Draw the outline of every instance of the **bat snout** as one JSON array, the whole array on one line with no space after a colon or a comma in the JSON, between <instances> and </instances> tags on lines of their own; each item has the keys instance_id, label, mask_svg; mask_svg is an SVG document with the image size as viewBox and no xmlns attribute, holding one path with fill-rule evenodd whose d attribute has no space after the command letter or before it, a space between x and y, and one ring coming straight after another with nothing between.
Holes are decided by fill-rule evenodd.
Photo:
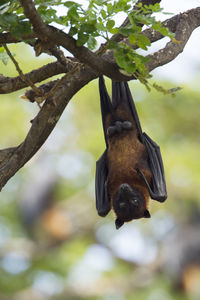
<instances>
[{"instance_id":1,"label":"bat snout","mask_svg":"<svg viewBox=\"0 0 200 300\"><path fill-rule=\"evenodd\" d=\"M132 189L129 184L125 183L124 183L120 185L119 190L123 192L126 191L132 191Z\"/></svg>"}]
</instances>

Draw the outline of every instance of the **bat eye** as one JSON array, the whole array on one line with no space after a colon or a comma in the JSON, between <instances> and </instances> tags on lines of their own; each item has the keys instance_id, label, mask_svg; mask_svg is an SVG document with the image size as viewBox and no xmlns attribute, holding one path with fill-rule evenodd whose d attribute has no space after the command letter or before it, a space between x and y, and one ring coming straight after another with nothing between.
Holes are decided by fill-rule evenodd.
<instances>
[{"instance_id":1,"label":"bat eye","mask_svg":"<svg viewBox=\"0 0 200 300\"><path fill-rule=\"evenodd\" d=\"M138 205L138 199L131 199L130 202L134 205Z\"/></svg>"}]
</instances>

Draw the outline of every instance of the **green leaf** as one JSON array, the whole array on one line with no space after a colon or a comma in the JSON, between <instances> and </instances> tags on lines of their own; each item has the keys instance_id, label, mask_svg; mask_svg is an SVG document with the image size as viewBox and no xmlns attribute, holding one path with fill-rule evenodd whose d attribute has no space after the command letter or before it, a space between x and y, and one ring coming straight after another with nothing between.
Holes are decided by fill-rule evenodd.
<instances>
[{"instance_id":1,"label":"green leaf","mask_svg":"<svg viewBox=\"0 0 200 300\"><path fill-rule=\"evenodd\" d=\"M108 40L107 49L117 49L119 47L118 43L112 40Z\"/></svg>"},{"instance_id":2,"label":"green leaf","mask_svg":"<svg viewBox=\"0 0 200 300\"><path fill-rule=\"evenodd\" d=\"M107 30L103 23L97 23L96 26L97 30L100 31L106 32Z\"/></svg>"},{"instance_id":3,"label":"green leaf","mask_svg":"<svg viewBox=\"0 0 200 300\"><path fill-rule=\"evenodd\" d=\"M161 28L162 25L161 22L157 22L153 24L152 23L152 28L157 31Z\"/></svg>"},{"instance_id":4,"label":"green leaf","mask_svg":"<svg viewBox=\"0 0 200 300\"><path fill-rule=\"evenodd\" d=\"M112 30L115 25L115 21L113 20L109 20L106 24L106 29L107 27L108 31Z\"/></svg>"},{"instance_id":5,"label":"green leaf","mask_svg":"<svg viewBox=\"0 0 200 300\"><path fill-rule=\"evenodd\" d=\"M162 23L160 22L158 22L152 25L152 27L153 29L159 32L164 36L167 36L171 38L172 39L174 38L175 34L169 31L170 30L166 27L162 27Z\"/></svg>"},{"instance_id":6,"label":"green leaf","mask_svg":"<svg viewBox=\"0 0 200 300\"><path fill-rule=\"evenodd\" d=\"M151 43L148 37L144 35L140 35L140 40L142 40L145 45L150 46L151 44Z\"/></svg>"},{"instance_id":7,"label":"green leaf","mask_svg":"<svg viewBox=\"0 0 200 300\"><path fill-rule=\"evenodd\" d=\"M17 26L11 27L10 32L16 37L20 39L22 38L22 35L26 35L31 33L32 31L30 25L31 24L27 21L23 21L17 24L15 25Z\"/></svg>"},{"instance_id":8,"label":"green leaf","mask_svg":"<svg viewBox=\"0 0 200 300\"><path fill-rule=\"evenodd\" d=\"M82 46L88 41L89 37L89 35L87 34L85 34L81 32L79 32L78 35L78 39L76 43L76 45L80 47L81 46Z\"/></svg>"},{"instance_id":9,"label":"green leaf","mask_svg":"<svg viewBox=\"0 0 200 300\"><path fill-rule=\"evenodd\" d=\"M42 18L44 22L48 24L54 21L56 21L57 18L56 13L57 11L55 9L49 8L49 9L45 6L42 5L42 7L41 5L38 9L38 11Z\"/></svg>"},{"instance_id":10,"label":"green leaf","mask_svg":"<svg viewBox=\"0 0 200 300\"><path fill-rule=\"evenodd\" d=\"M137 23L146 24L144 25L149 25L153 22L155 18L148 15L147 16L145 15L139 14L141 15L137 14L139 15L135 15L134 18Z\"/></svg>"},{"instance_id":11,"label":"green leaf","mask_svg":"<svg viewBox=\"0 0 200 300\"><path fill-rule=\"evenodd\" d=\"M1 15L0 16L0 26L6 27L8 28L12 26L15 26L18 20L18 17L16 15L9 13L5 13Z\"/></svg>"},{"instance_id":12,"label":"green leaf","mask_svg":"<svg viewBox=\"0 0 200 300\"><path fill-rule=\"evenodd\" d=\"M70 36L75 36L73 35L77 34L78 31L76 27L71 27L68 33Z\"/></svg>"},{"instance_id":13,"label":"green leaf","mask_svg":"<svg viewBox=\"0 0 200 300\"><path fill-rule=\"evenodd\" d=\"M81 5L76 3L73 1L67 1L63 3L64 5L65 6L69 8L73 7L74 6L81 6Z\"/></svg>"},{"instance_id":14,"label":"green leaf","mask_svg":"<svg viewBox=\"0 0 200 300\"><path fill-rule=\"evenodd\" d=\"M144 35L139 35L137 36L137 40L138 46L142 49L147 50L147 46L150 46L151 44L149 39Z\"/></svg>"},{"instance_id":15,"label":"green leaf","mask_svg":"<svg viewBox=\"0 0 200 300\"><path fill-rule=\"evenodd\" d=\"M129 40L132 45L136 45L137 41L137 39L135 35L136 34L132 34L130 35L129 36Z\"/></svg>"},{"instance_id":16,"label":"green leaf","mask_svg":"<svg viewBox=\"0 0 200 300\"><path fill-rule=\"evenodd\" d=\"M77 11L77 7L78 6L74 5L70 7L68 11L67 16L73 23L74 21L77 22L79 21L79 15Z\"/></svg>"},{"instance_id":17,"label":"green leaf","mask_svg":"<svg viewBox=\"0 0 200 300\"><path fill-rule=\"evenodd\" d=\"M164 35L168 35L168 31L167 28L161 27L159 30L159 32L163 34Z\"/></svg>"},{"instance_id":18,"label":"green leaf","mask_svg":"<svg viewBox=\"0 0 200 300\"><path fill-rule=\"evenodd\" d=\"M81 32L90 33L94 33L96 30L96 28L94 24L89 24L85 23L87 24L83 24L80 26L80 30Z\"/></svg>"},{"instance_id":19,"label":"green leaf","mask_svg":"<svg viewBox=\"0 0 200 300\"><path fill-rule=\"evenodd\" d=\"M119 69L119 72L124 75L127 76L132 76L132 73L130 73L123 69Z\"/></svg>"},{"instance_id":20,"label":"green leaf","mask_svg":"<svg viewBox=\"0 0 200 300\"><path fill-rule=\"evenodd\" d=\"M112 29L110 29L110 33L113 34L117 34L119 32L117 27L116 27Z\"/></svg>"},{"instance_id":21,"label":"green leaf","mask_svg":"<svg viewBox=\"0 0 200 300\"><path fill-rule=\"evenodd\" d=\"M89 36L89 38L87 42L88 47L90 50L94 50L96 48L97 44L96 40L93 36Z\"/></svg>"},{"instance_id":22,"label":"green leaf","mask_svg":"<svg viewBox=\"0 0 200 300\"><path fill-rule=\"evenodd\" d=\"M133 32L137 33L141 32L142 29L141 26L138 26L135 21L134 16L131 14L128 15L131 25L132 30L132 34Z\"/></svg>"},{"instance_id":23,"label":"green leaf","mask_svg":"<svg viewBox=\"0 0 200 300\"><path fill-rule=\"evenodd\" d=\"M68 24L69 26L68 21L66 16L61 16L57 18L56 21L57 23L63 25L68 26Z\"/></svg>"},{"instance_id":24,"label":"green leaf","mask_svg":"<svg viewBox=\"0 0 200 300\"><path fill-rule=\"evenodd\" d=\"M100 12L101 15L103 19L106 19L107 13L106 15L106 11L102 9Z\"/></svg>"},{"instance_id":25,"label":"green leaf","mask_svg":"<svg viewBox=\"0 0 200 300\"><path fill-rule=\"evenodd\" d=\"M145 5L145 7L149 7L147 8L149 9L153 12L159 12L163 10L160 6L160 5L161 4L157 3L153 5L147 5L149 6Z\"/></svg>"},{"instance_id":26,"label":"green leaf","mask_svg":"<svg viewBox=\"0 0 200 300\"><path fill-rule=\"evenodd\" d=\"M134 73L136 70L136 66L132 60L130 58L127 53L128 49L123 49L119 48L114 50L114 54L116 61L119 66L120 67L125 70L129 73Z\"/></svg>"},{"instance_id":27,"label":"green leaf","mask_svg":"<svg viewBox=\"0 0 200 300\"><path fill-rule=\"evenodd\" d=\"M133 30L131 26L131 28L125 27L123 28L119 28L118 32L123 35L126 36L128 36L133 33Z\"/></svg>"},{"instance_id":28,"label":"green leaf","mask_svg":"<svg viewBox=\"0 0 200 300\"><path fill-rule=\"evenodd\" d=\"M111 14L113 11L113 5L110 3L108 3L107 6L107 10L108 14Z\"/></svg>"},{"instance_id":29,"label":"green leaf","mask_svg":"<svg viewBox=\"0 0 200 300\"><path fill-rule=\"evenodd\" d=\"M165 27L161 27L159 30L160 33L165 36L169 36L171 34L169 30L167 30L169 29ZM174 35L172 32L173 36L174 36Z\"/></svg>"}]
</instances>

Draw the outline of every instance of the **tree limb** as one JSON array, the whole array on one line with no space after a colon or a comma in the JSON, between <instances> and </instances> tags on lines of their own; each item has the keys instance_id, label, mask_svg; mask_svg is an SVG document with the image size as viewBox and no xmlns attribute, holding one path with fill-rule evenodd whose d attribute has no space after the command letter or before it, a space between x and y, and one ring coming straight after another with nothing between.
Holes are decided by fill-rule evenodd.
<instances>
[{"instance_id":1,"label":"tree limb","mask_svg":"<svg viewBox=\"0 0 200 300\"><path fill-rule=\"evenodd\" d=\"M15 37L9 32L5 33L0 33L0 44L4 44L17 43L22 42L22 40L24 41L34 39L36 37L34 33L26 35L22 35L21 39L19 39Z\"/></svg>"},{"instance_id":2,"label":"tree limb","mask_svg":"<svg viewBox=\"0 0 200 300\"><path fill-rule=\"evenodd\" d=\"M157 3L159 3L162 1L160 0L138 0L138 1L135 5L134 4L133 11L138 9L138 5L141 4L144 6L144 5L148 5L152 4L153 5ZM115 41L115 42L119 42L124 39L124 36L120 34L116 34L114 35L113 35L111 39ZM123 27L127 26L130 22L129 18L127 17L124 21L120 27L120 28Z\"/></svg>"},{"instance_id":3,"label":"tree limb","mask_svg":"<svg viewBox=\"0 0 200 300\"><path fill-rule=\"evenodd\" d=\"M30 72L24 75L27 79L34 83L40 82L53 76L56 75L68 72L69 71L73 68L75 64L72 60L68 59L68 63L64 66L58 62L56 62L50 63L37 69ZM0 75L0 94L5 94L13 92L24 88L28 86L26 82L22 80L20 76L14 77L6 77L1 74Z\"/></svg>"},{"instance_id":4,"label":"tree limb","mask_svg":"<svg viewBox=\"0 0 200 300\"><path fill-rule=\"evenodd\" d=\"M164 65L175 59L183 50L192 33L196 28L200 26L200 7L198 7L187 11L175 16L169 19L164 21L162 24L163 27L167 27L171 32L175 33L175 38L178 42L171 41L162 49L148 56L151 59L149 63L146 64L147 70L150 72L156 68L160 66ZM158 32L155 31L150 28L143 31L143 34L148 37L151 42L152 43L163 38L164 36ZM103 57L108 60L114 60L113 51L110 50L103 54ZM138 48L138 46L134 46L130 44L129 39L130 38L126 38L121 41L127 44L133 48L134 50ZM128 80L135 79L130 76Z\"/></svg>"},{"instance_id":5,"label":"tree limb","mask_svg":"<svg viewBox=\"0 0 200 300\"><path fill-rule=\"evenodd\" d=\"M149 63L147 63L147 68L149 72L158 67L166 64L175 59L183 50L192 33L196 28L200 26L200 7L198 8L187 11L179 16L179 21L176 28L175 34L175 38L177 42L170 41L164 48L156 52L149 56L151 59Z\"/></svg>"},{"instance_id":6,"label":"tree limb","mask_svg":"<svg viewBox=\"0 0 200 300\"><path fill-rule=\"evenodd\" d=\"M187 12L174 16L164 21L162 24L163 27L168 27L171 32L176 33L176 37L177 41L182 41L179 43L175 43L171 41L168 43L164 49L160 50L149 56L152 60L146 65L149 72L153 70L159 66L163 65L171 61L182 52L184 47L188 40L191 34L200 24L200 8L196 8L187 11ZM143 31L143 34L149 38L152 43L159 40L163 38L163 35L149 28ZM102 56L107 60L112 60L114 59L113 55L113 51L107 50ZM30 90L26 94L27 98L31 101L35 101L36 96L34 92ZM48 83L42 85L40 89L48 91L51 87L52 89L52 84ZM129 43L128 37L122 41L125 43ZM132 47L137 50L138 46L133 46ZM129 80L134 78L133 77L129 77Z\"/></svg>"},{"instance_id":7,"label":"tree limb","mask_svg":"<svg viewBox=\"0 0 200 300\"><path fill-rule=\"evenodd\" d=\"M33 121L30 129L24 142L15 148L6 149L0 151L0 190L15 173L34 155L43 144L55 126L67 104L74 94L90 81L96 77L96 73L89 71L87 67L82 67L79 71L66 79L59 87L55 92L52 97L48 98L44 104L42 108L36 117Z\"/></svg>"},{"instance_id":8,"label":"tree limb","mask_svg":"<svg viewBox=\"0 0 200 300\"><path fill-rule=\"evenodd\" d=\"M199 13L200 8L196 8L185 12L187 13L177 15L163 22L162 25L169 28L169 30L175 33L178 25L181 21L179 32L189 30L190 35L192 31L199 26L199 19L200 11ZM73 68L74 64L72 59L68 59L66 68L58 62L54 62L46 65L25 75L34 83L40 82L53 76L70 71ZM26 83L22 81L20 77L5 77L2 75L0 75L0 94L9 93L27 87ZM160 33L155 31L151 29L147 29L142 32L149 38L152 43L164 37ZM148 66L148 70L153 70L156 66L156 54L152 54L152 59ZM113 54L110 50L103 55L107 61L113 59ZM178 46L170 41L170 48L173 44L178 50L180 46L176 47ZM182 18L188 20L187 24L182 21ZM162 63L161 59L159 59L159 64L162 65L166 62ZM128 43L128 39L124 39L123 42ZM164 62L166 57L163 55ZM128 80L133 79L131 76ZM134 49L138 49L135 46ZM186 45L182 43L181 45ZM192 19L192 22L189 21Z\"/></svg>"},{"instance_id":9,"label":"tree limb","mask_svg":"<svg viewBox=\"0 0 200 300\"><path fill-rule=\"evenodd\" d=\"M21 0L21 3L24 9L24 13L30 21L33 26L34 31L37 35L42 41L47 42L47 41L51 44L61 46L73 54L80 62L85 64L89 66L100 74L103 74L116 80L129 80L129 78L120 73L117 64L109 61L105 60L91 51L87 48L83 46L78 47L76 44L76 40L67 34L60 30L51 26L47 26L43 21L37 11L32 0Z\"/></svg>"},{"instance_id":10,"label":"tree limb","mask_svg":"<svg viewBox=\"0 0 200 300\"><path fill-rule=\"evenodd\" d=\"M58 45L62 46L69 51L77 58L83 63L89 66L100 74L104 74L114 80L130 80L131 78L121 74L116 64L111 60L109 56L105 55L101 57L92 52L84 46L80 47L76 47L76 40L69 36L63 32L55 28L50 26L46 26L37 12L34 5L32 0L21 0L26 15L30 20L33 26L35 32L44 35L46 40L51 37L51 41L53 41ZM183 47L176 45L172 42L170 42L170 48L168 44L165 48L165 52L163 49L157 52L153 55L149 56L152 60L154 58L158 59L158 62L152 61L147 65L148 70L152 70L157 66L162 65L162 59L164 60L163 64L170 61L176 57L180 53L181 53L185 45L184 41L180 40L183 46ZM186 36L181 36L181 38L186 38L186 42L194 29L199 26L198 17L198 11L196 14L194 13L198 8L196 10L194 9L187 12L185 16L189 15L188 19L192 21L190 26L187 22L182 22L180 26L184 26L181 31L187 31L189 35L187 39ZM170 49L171 47L176 50L174 55L170 55ZM195 17L196 22L193 20L191 20L191 15ZM180 35L176 31L176 37ZM108 56L110 60L106 60ZM166 53L168 54L166 59ZM164 55L161 54L164 53Z\"/></svg>"}]
</instances>

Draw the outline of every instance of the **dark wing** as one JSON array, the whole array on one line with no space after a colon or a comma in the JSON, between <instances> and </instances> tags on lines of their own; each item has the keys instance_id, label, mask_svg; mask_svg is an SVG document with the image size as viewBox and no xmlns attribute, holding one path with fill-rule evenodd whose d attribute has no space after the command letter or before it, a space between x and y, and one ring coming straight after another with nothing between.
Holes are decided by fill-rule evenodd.
<instances>
[{"instance_id":1,"label":"dark wing","mask_svg":"<svg viewBox=\"0 0 200 300\"><path fill-rule=\"evenodd\" d=\"M121 101L126 102L136 124L141 142L144 144L147 150L149 160L149 164L152 175L152 181L151 188L143 173L139 170L138 170L144 180L149 192L151 198L161 202L165 201L167 197L166 185L164 169L160 150L159 146L146 134L142 132L142 130L139 119L133 99L127 82L113 82L113 106L116 107Z\"/></svg>"},{"instance_id":2,"label":"dark wing","mask_svg":"<svg viewBox=\"0 0 200 300\"><path fill-rule=\"evenodd\" d=\"M107 150L105 150L105 151L96 164L96 171L95 184L96 202L96 206L98 214L103 217L107 215L111 208L110 200L108 195L107 186L107 178L108 174L107 163L106 164L107 158Z\"/></svg>"},{"instance_id":3,"label":"dark wing","mask_svg":"<svg viewBox=\"0 0 200 300\"><path fill-rule=\"evenodd\" d=\"M143 135L142 130L139 119L136 109L130 90L127 82L113 82L112 85L112 101L114 109L121 103L123 102L126 103L127 106L132 115L132 116L135 121L138 131L138 132L141 142L143 142Z\"/></svg>"},{"instance_id":4,"label":"dark wing","mask_svg":"<svg viewBox=\"0 0 200 300\"><path fill-rule=\"evenodd\" d=\"M107 150L105 150L103 154L97 162L96 165L95 189L96 199L96 207L99 215L103 217L107 215L111 208L110 200L108 195L107 182L108 171L107 164ZM111 101L107 91L103 77L104 76L100 76L99 79L99 89L100 95L101 111L103 127L106 146L107 147L108 145L106 133L107 131L107 127L111 124L106 124L110 115L110 119L113 113L113 109Z\"/></svg>"},{"instance_id":5,"label":"dark wing","mask_svg":"<svg viewBox=\"0 0 200 300\"><path fill-rule=\"evenodd\" d=\"M148 154L149 160L149 164L152 174L152 188L151 188L142 172L140 172L146 184L150 194L151 198L160 202L164 202L167 198L167 194L165 176L164 168L161 154L160 149L160 147L145 133L143 133L143 138Z\"/></svg>"},{"instance_id":6,"label":"dark wing","mask_svg":"<svg viewBox=\"0 0 200 300\"><path fill-rule=\"evenodd\" d=\"M99 79L99 89L100 95L101 111L103 127L105 140L106 142L106 147L108 146L106 134L107 130L107 127L110 125L105 123L109 115L111 116L113 113L113 109L111 101L106 88L103 76L100 76Z\"/></svg>"}]
</instances>

